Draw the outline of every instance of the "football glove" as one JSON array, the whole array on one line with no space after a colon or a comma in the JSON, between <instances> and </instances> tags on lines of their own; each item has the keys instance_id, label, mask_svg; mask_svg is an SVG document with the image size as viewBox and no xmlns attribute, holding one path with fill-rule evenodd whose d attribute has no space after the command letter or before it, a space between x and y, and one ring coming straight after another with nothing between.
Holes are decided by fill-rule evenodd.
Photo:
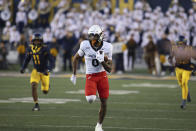
<instances>
[{"instance_id":1,"label":"football glove","mask_svg":"<svg viewBox=\"0 0 196 131\"><path fill-rule=\"evenodd\" d=\"M45 75L48 75L50 71L51 70L46 70L42 73Z\"/></svg>"},{"instance_id":2,"label":"football glove","mask_svg":"<svg viewBox=\"0 0 196 131\"><path fill-rule=\"evenodd\" d=\"M70 80L75 86L76 84L76 75L72 74L71 78L70 76Z\"/></svg>"},{"instance_id":3,"label":"football glove","mask_svg":"<svg viewBox=\"0 0 196 131\"><path fill-rule=\"evenodd\" d=\"M104 60L104 52L102 51L97 51L96 56L96 58L101 64Z\"/></svg>"},{"instance_id":4,"label":"football glove","mask_svg":"<svg viewBox=\"0 0 196 131\"><path fill-rule=\"evenodd\" d=\"M22 74L26 71L23 69L21 69L20 72Z\"/></svg>"}]
</instances>

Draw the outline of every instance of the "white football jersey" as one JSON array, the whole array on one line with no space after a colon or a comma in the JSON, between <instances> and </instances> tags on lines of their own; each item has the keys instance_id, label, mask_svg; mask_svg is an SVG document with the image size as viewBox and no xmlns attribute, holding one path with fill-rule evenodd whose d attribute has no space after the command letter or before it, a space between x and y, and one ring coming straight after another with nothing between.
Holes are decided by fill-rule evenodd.
<instances>
[{"instance_id":1,"label":"white football jersey","mask_svg":"<svg viewBox=\"0 0 196 131\"><path fill-rule=\"evenodd\" d=\"M78 51L79 56L84 56L85 60L86 70L86 74L98 73L99 72L105 71L105 69L103 67L96 58L96 53L97 51L93 48L88 40L83 40L85 41L82 41L80 45L80 49ZM107 42L103 41L103 43L101 47L97 49L98 51L101 50L103 51L106 56L107 56L109 60L112 60L112 44Z\"/></svg>"}]
</instances>

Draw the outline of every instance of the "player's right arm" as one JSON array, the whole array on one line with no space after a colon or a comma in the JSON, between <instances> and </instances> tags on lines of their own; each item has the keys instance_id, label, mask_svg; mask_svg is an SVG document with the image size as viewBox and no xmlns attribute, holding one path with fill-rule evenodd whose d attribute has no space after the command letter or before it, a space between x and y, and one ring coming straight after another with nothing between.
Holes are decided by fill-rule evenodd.
<instances>
[{"instance_id":1,"label":"player's right arm","mask_svg":"<svg viewBox=\"0 0 196 131\"><path fill-rule=\"evenodd\" d=\"M111 73L112 67L112 60L109 60L105 61L101 62L101 63L105 70L109 73Z\"/></svg>"},{"instance_id":2,"label":"player's right arm","mask_svg":"<svg viewBox=\"0 0 196 131\"><path fill-rule=\"evenodd\" d=\"M102 65L105 70L109 73L111 72L112 68L112 53L113 47L110 43L109 49L108 47L109 50L106 56L103 54L102 53L103 57L102 55L103 59L102 60L98 58L98 60ZM105 61L105 56L107 58ZM100 50L98 53L99 55ZM101 54L100 55L101 57Z\"/></svg>"},{"instance_id":3,"label":"player's right arm","mask_svg":"<svg viewBox=\"0 0 196 131\"><path fill-rule=\"evenodd\" d=\"M73 59L73 66L72 64L73 68L73 75L76 75L76 73L78 62L81 57L78 53L76 53Z\"/></svg>"},{"instance_id":4,"label":"player's right arm","mask_svg":"<svg viewBox=\"0 0 196 131\"><path fill-rule=\"evenodd\" d=\"M22 73L24 73L25 68L27 67L29 62L30 62L31 58L30 49L28 49L25 56L24 62L20 71Z\"/></svg>"},{"instance_id":5,"label":"player's right arm","mask_svg":"<svg viewBox=\"0 0 196 131\"><path fill-rule=\"evenodd\" d=\"M85 52L84 54L84 48L83 50L84 46L82 45L84 45L82 42L78 51L74 56L72 65L73 69L73 73L70 79L73 84L75 85L76 83L76 72L79 59L84 56Z\"/></svg>"}]
</instances>

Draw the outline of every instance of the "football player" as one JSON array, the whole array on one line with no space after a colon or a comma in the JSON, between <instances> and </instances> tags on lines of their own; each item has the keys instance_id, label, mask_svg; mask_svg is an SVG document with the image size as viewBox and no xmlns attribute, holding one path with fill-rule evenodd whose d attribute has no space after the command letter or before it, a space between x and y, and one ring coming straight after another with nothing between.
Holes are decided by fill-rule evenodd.
<instances>
[{"instance_id":1,"label":"football player","mask_svg":"<svg viewBox=\"0 0 196 131\"><path fill-rule=\"evenodd\" d=\"M180 35L179 40L176 45L173 45L171 50L171 54L169 58L169 62L173 65L175 66L176 77L178 81L178 83L182 90L182 102L180 107L183 109L185 108L186 104L186 102L191 102L190 92L189 91L188 86L188 82L190 78L191 73L194 68L194 66L191 62L191 56L192 47L187 45L186 46L187 40L183 37L185 36L181 36Z\"/></svg>"},{"instance_id":2,"label":"football player","mask_svg":"<svg viewBox=\"0 0 196 131\"><path fill-rule=\"evenodd\" d=\"M99 119L97 124L95 128L95 131L103 131L102 126L103 121L106 113L107 105L107 101L109 94L109 85L106 71L111 73L112 65L112 47L111 43L110 43L103 41L103 32L99 25L94 25L89 28L88 33L88 40L85 40L81 42L80 47L78 51L75 55L73 61L73 74L70 79L75 86L76 82L76 73L77 65L79 58L83 57L83 55L85 59L86 71L86 77L85 92L86 100L90 103L94 102L96 99L96 93L98 90L98 92L100 99L101 105L99 113Z\"/></svg>"},{"instance_id":3,"label":"football player","mask_svg":"<svg viewBox=\"0 0 196 131\"><path fill-rule=\"evenodd\" d=\"M49 72L53 69L54 65L54 60L50 53L48 48L43 42L43 38L41 34L37 33L33 34L31 43L27 51L23 65L20 71L22 73L24 73L25 69L32 58L33 62L34 68L32 71L30 81L32 88L32 94L35 105L32 110L35 111L39 111L40 109L38 102L38 96L37 91L38 85L41 79L41 89L44 94L47 94L49 90Z\"/></svg>"}]
</instances>

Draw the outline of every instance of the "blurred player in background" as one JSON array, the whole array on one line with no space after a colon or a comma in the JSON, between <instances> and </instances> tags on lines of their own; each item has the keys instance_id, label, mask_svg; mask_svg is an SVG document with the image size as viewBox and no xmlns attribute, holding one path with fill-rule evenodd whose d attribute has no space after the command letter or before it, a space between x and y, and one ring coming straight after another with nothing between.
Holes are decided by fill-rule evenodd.
<instances>
[{"instance_id":1,"label":"blurred player in background","mask_svg":"<svg viewBox=\"0 0 196 131\"><path fill-rule=\"evenodd\" d=\"M190 92L188 88L188 82L193 69L194 69L194 65L191 63L192 51L192 47L187 45L187 41L184 36L179 36L179 40L176 45L173 45L171 51L171 56L169 58L170 63L175 66L176 77L178 81L179 86L182 88L182 102L180 107L183 109L185 108L186 104L186 102L191 102Z\"/></svg>"},{"instance_id":2,"label":"blurred player in background","mask_svg":"<svg viewBox=\"0 0 196 131\"><path fill-rule=\"evenodd\" d=\"M84 56L85 57L86 71L86 76L85 95L87 100L90 104L96 100L96 92L98 91L101 103L101 106L99 114L99 120L95 128L95 131L103 131L102 126L103 121L106 113L107 105L107 99L109 95L109 85L107 76L106 71L111 73L112 65L112 46L110 43L103 41L103 32L99 25L94 25L89 28L88 33L88 39L90 40L85 40L81 42L80 47L73 60L73 74L70 80L75 86L76 82L76 71L79 58L83 57Z\"/></svg>"},{"instance_id":3,"label":"blurred player in background","mask_svg":"<svg viewBox=\"0 0 196 131\"><path fill-rule=\"evenodd\" d=\"M157 52L157 47L154 42L151 35L148 36L149 41L144 47L144 58L148 68L149 73L153 74L154 75L156 74L156 70L155 59Z\"/></svg>"},{"instance_id":4,"label":"blurred player in background","mask_svg":"<svg viewBox=\"0 0 196 131\"><path fill-rule=\"evenodd\" d=\"M27 51L23 65L21 70L19 71L22 73L24 73L25 69L32 58L34 66L34 68L31 74L30 82L32 87L32 94L35 105L32 110L35 111L39 111L40 109L38 102L38 97L37 90L40 79L41 81L41 89L45 95L46 94L47 94L49 90L49 72L53 69L54 65L54 61L52 56L51 56L48 48L43 42L43 38L41 34L35 33L32 38L32 42L30 46Z\"/></svg>"}]
</instances>

